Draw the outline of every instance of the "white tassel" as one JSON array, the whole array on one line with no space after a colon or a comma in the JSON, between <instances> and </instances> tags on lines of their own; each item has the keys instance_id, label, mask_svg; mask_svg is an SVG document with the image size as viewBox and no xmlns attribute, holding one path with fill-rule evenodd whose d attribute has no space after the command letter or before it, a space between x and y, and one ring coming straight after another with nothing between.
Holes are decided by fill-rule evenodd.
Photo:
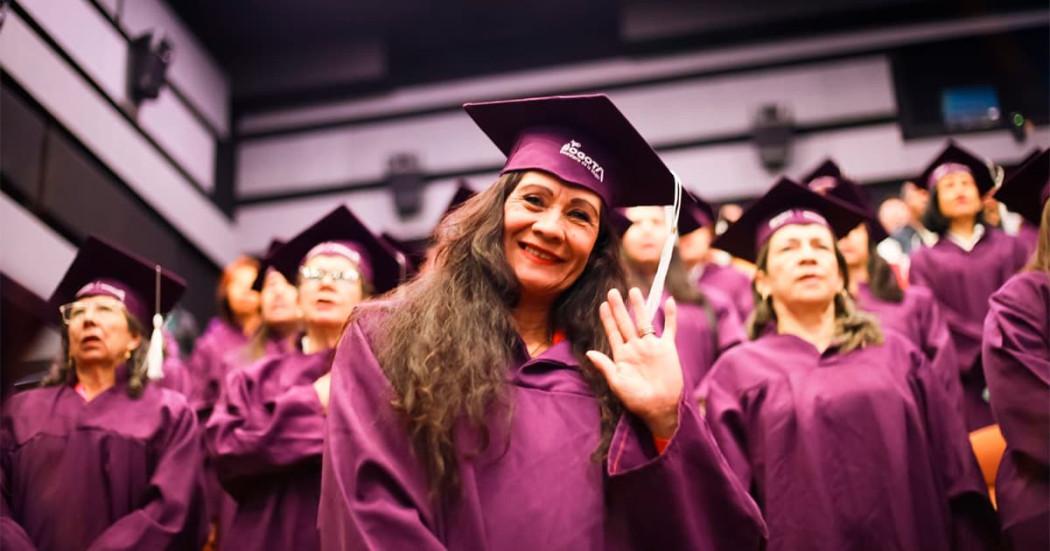
<instances>
[{"instance_id":1,"label":"white tassel","mask_svg":"<svg viewBox=\"0 0 1050 551\"><path fill-rule=\"evenodd\" d=\"M677 226L682 200L682 184L677 175L673 173L675 189L673 205L665 207L665 216L670 230L663 247L659 261L657 270L646 300L646 312L650 321L654 320L660 305L668 269L677 239Z\"/></svg>"},{"instance_id":2,"label":"white tassel","mask_svg":"<svg viewBox=\"0 0 1050 551\"><path fill-rule=\"evenodd\" d=\"M158 380L163 379L164 375L163 369L164 355L164 337L161 328L163 324L163 316L158 313L153 315L153 330L150 339L150 345L147 356L147 377L151 380Z\"/></svg>"}]
</instances>

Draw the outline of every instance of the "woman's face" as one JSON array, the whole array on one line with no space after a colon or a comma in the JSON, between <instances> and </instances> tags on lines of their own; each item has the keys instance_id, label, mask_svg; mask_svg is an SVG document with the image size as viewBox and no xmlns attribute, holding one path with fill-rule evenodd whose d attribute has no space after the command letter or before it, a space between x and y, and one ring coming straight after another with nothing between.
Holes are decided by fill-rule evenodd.
<instances>
[{"instance_id":1,"label":"woman's face","mask_svg":"<svg viewBox=\"0 0 1050 551\"><path fill-rule=\"evenodd\" d=\"M123 304L115 298L104 296L94 296L80 299L64 308L64 318L66 322L70 357L80 366L91 364L111 365L115 366L126 360L141 343L141 338L131 331Z\"/></svg>"},{"instance_id":2,"label":"woman's face","mask_svg":"<svg viewBox=\"0 0 1050 551\"><path fill-rule=\"evenodd\" d=\"M961 217L974 216L983 209L981 198L975 181L972 175L966 172L952 172L939 179L936 184L938 207L942 215L949 220Z\"/></svg>"},{"instance_id":3,"label":"woman's face","mask_svg":"<svg viewBox=\"0 0 1050 551\"><path fill-rule=\"evenodd\" d=\"M261 312L264 323L271 325L284 325L299 321L298 292L295 286L291 285L279 271L270 269L264 279L263 287L260 294Z\"/></svg>"},{"instance_id":4,"label":"woman's face","mask_svg":"<svg viewBox=\"0 0 1050 551\"><path fill-rule=\"evenodd\" d=\"M622 241L625 253L630 261L639 265L655 269L658 264L665 241L669 233L663 206L640 206L626 209L626 216L632 223L624 235Z\"/></svg>"},{"instance_id":5,"label":"woman's face","mask_svg":"<svg viewBox=\"0 0 1050 551\"><path fill-rule=\"evenodd\" d=\"M250 265L240 265L233 270L226 289L227 301L232 312L238 318L256 315L259 309L259 293L251 289L257 275L257 268Z\"/></svg>"},{"instance_id":6,"label":"woman's face","mask_svg":"<svg viewBox=\"0 0 1050 551\"><path fill-rule=\"evenodd\" d=\"M301 267L299 279L299 302L303 316L303 321L309 326L342 326L350 315L353 309L363 298L363 290L361 278L356 264L344 256L320 254L311 258Z\"/></svg>"},{"instance_id":7,"label":"woman's face","mask_svg":"<svg viewBox=\"0 0 1050 551\"><path fill-rule=\"evenodd\" d=\"M856 227L848 234L838 241L838 247L844 258L848 267L853 268L862 266L866 266L869 256L869 237L866 225L862 223Z\"/></svg>"},{"instance_id":8,"label":"woman's face","mask_svg":"<svg viewBox=\"0 0 1050 551\"><path fill-rule=\"evenodd\" d=\"M679 238L679 253L685 265L691 266L705 262L710 251L710 246L713 239L713 228L706 226L697 229Z\"/></svg>"},{"instance_id":9,"label":"woman's face","mask_svg":"<svg viewBox=\"0 0 1050 551\"><path fill-rule=\"evenodd\" d=\"M844 282L836 260L834 238L830 230L824 226L815 224L792 224L777 230L768 241L768 251L766 267L756 273L756 288L762 296L772 296L775 301L789 308L806 307L824 308L833 300L836 293L843 289Z\"/></svg>"},{"instance_id":10,"label":"woman's face","mask_svg":"<svg viewBox=\"0 0 1050 551\"><path fill-rule=\"evenodd\" d=\"M598 195L583 188L564 184L558 179L543 172L531 171L525 173L517 186L505 202L503 235L505 256L521 287L523 295L535 297L555 297L570 287L584 270L598 237L602 204Z\"/></svg>"}]
</instances>

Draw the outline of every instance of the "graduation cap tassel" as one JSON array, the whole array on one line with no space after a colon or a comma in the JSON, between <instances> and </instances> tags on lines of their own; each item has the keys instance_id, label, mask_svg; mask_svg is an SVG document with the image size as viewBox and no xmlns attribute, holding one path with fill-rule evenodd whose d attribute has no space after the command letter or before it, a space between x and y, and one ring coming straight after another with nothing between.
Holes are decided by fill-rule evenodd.
<instances>
[{"instance_id":1,"label":"graduation cap tassel","mask_svg":"<svg viewBox=\"0 0 1050 551\"><path fill-rule=\"evenodd\" d=\"M151 380L159 380L163 378L164 344L164 340L161 328L163 324L163 317L160 312L161 288L161 267L156 264L155 269L156 276L155 283L155 308L152 320L153 330L150 339L150 345L147 357L147 377Z\"/></svg>"},{"instance_id":2,"label":"graduation cap tassel","mask_svg":"<svg viewBox=\"0 0 1050 551\"><path fill-rule=\"evenodd\" d=\"M654 320L661 303L665 282L671 259L678 236L677 231L678 219L680 214L682 199L682 184L680 178L672 171L675 186L673 206L665 206L665 214L670 231L662 249L657 271L652 283L646 302L646 311L650 321Z\"/></svg>"}]
</instances>

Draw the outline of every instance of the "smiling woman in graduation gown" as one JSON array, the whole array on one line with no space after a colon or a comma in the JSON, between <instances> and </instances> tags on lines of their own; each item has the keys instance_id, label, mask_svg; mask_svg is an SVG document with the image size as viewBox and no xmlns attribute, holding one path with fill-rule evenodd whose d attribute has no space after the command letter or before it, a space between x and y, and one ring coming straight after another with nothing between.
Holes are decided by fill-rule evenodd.
<instances>
[{"instance_id":1,"label":"smiling woman in graduation gown","mask_svg":"<svg viewBox=\"0 0 1050 551\"><path fill-rule=\"evenodd\" d=\"M962 385L967 428L970 432L994 423L985 395L986 386L980 363L982 323L987 312L989 297L1025 264L1028 254L1023 244L1000 230L981 223L982 199L995 186L988 165L974 155L951 143L929 166L918 181L927 185L932 192L923 224L941 236L934 246L922 249L912 257L909 275L911 282L925 286L932 291L947 322L957 353L959 374Z\"/></svg>"},{"instance_id":2,"label":"smiling woman in graduation gown","mask_svg":"<svg viewBox=\"0 0 1050 551\"><path fill-rule=\"evenodd\" d=\"M145 549L199 549L204 533L199 443L196 418L183 395L150 383L146 360L149 343L141 320L149 320L157 305L161 314L170 309L185 288L179 277L94 238L88 238L50 300L65 321L64 362L55 367L41 388L25 391L6 400L0 425L0 489L3 495L0 523L0 545L4 550Z\"/></svg>"},{"instance_id":3,"label":"smiling woman in graduation gown","mask_svg":"<svg viewBox=\"0 0 1050 551\"><path fill-rule=\"evenodd\" d=\"M400 269L391 251L365 228L346 207L340 206L284 245L273 257L273 265L289 281L298 281L298 296L306 331L299 351L267 357L248 367L231 372L227 378L225 395L220 399L206 427L205 440L219 478L238 505L225 539L238 549L281 550L318 549L317 510L320 488L320 467L332 356L342 329L353 308L374 290L384 292L396 285Z\"/></svg>"},{"instance_id":4,"label":"smiling woman in graduation gown","mask_svg":"<svg viewBox=\"0 0 1050 551\"><path fill-rule=\"evenodd\" d=\"M962 391L958 373L958 359L948 326L931 291L920 285L912 285L905 289L901 288L891 267L877 252L877 245L889 237L877 218L865 193L858 184L843 176L838 166L829 159L807 176L806 184L808 188L862 215L864 221L839 240L837 244L849 271L849 291L858 309L876 316L883 331L895 331L908 339L928 358L931 367L943 380L945 391L952 400L959 417L964 416Z\"/></svg>"},{"instance_id":5,"label":"smiling woman in graduation gown","mask_svg":"<svg viewBox=\"0 0 1050 551\"><path fill-rule=\"evenodd\" d=\"M998 199L1033 223L1040 222L1040 233L1035 255L1027 270L1013 277L991 297L989 312L985 320L982 354L984 371L989 389L991 407L1008 445L996 477L996 499L1005 537L1015 550L1050 548L1050 412L1046 404L1050 393L1050 199L1050 153L1043 152L1003 185L997 194Z\"/></svg>"},{"instance_id":6,"label":"smiling woman in graduation gown","mask_svg":"<svg viewBox=\"0 0 1050 551\"><path fill-rule=\"evenodd\" d=\"M622 283L618 239L605 209L643 204L667 204L673 200L673 177L653 151L605 96L576 96L466 105L468 113L509 157L498 183L465 203L444 222L431 269L404 288L397 299L365 308L349 327L335 356L319 523L325 549L604 549L608 548L757 549L765 529L753 503L733 477L693 403L682 395L682 374L674 344L674 302L665 303L667 329L656 337L638 289L629 293L636 317L632 321L618 288Z\"/></svg>"},{"instance_id":7,"label":"smiling woman in graduation gown","mask_svg":"<svg viewBox=\"0 0 1050 551\"><path fill-rule=\"evenodd\" d=\"M858 225L862 216L787 180L781 180L717 240L718 247L756 263L756 312L749 331L753 340L735 347L720 358L701 387L700 396L721 447L738 476L759 503L769 527L769 550L817 549L842 550L859 549L988 549L997 541L995 517L963 426L937 375L931 371L924 355L898 333L881 331L873 319L856 311L844 289L849 276L833 239Z\"/></svg>"}]
</instances>

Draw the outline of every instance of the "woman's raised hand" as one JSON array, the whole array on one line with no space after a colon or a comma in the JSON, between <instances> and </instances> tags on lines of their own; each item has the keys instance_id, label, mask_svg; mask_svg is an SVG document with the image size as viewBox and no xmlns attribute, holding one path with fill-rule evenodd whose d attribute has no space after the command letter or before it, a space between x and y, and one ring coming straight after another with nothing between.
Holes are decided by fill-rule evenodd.
<instances>
[{"instance_id":1,"label":"woman's raised hand","mask_svg":"<svg viewBox=\"0 0 1050 551\"><path fill-rule=\"evenodd\" d=\"M650 320L646 319L644 299L639 289L632 288L628 295L634 315L633 319L619 291L614 289L608 293L607 301L600 305L599 314L611 348L612 358L598 351L588 351L587 356L603 374L610 388L628 410L645 422L655 437L670 439L678 425L678 406L683 388L683 379L675 343L676 323L676 306L672 297L663 305L665 321L662 335L656 336Z\"/></svg>"}]
</instances>

